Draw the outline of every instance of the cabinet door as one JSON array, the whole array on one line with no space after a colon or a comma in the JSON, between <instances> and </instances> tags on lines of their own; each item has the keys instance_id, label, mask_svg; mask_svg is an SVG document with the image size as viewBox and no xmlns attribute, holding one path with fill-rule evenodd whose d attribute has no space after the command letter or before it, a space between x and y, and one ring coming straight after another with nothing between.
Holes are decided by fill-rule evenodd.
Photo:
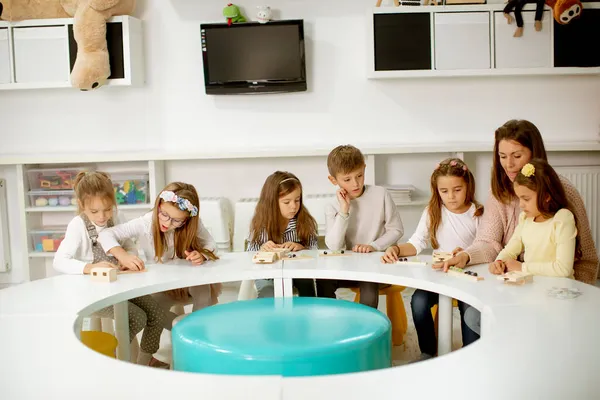
<instances>
[{"instance_id":1,"label":"cabinet door","mask_svg":"<svg viewBox=\"0 0 600 400\"><path fill-rule=\"evenodd\" d=\"M509 25L502 12L495 12L495 67L500 69L503 68L545 68L552 67L551 62L551 30L552 18L549 11L544 11L542 19L542 30L538 32L534 30L535 15L535 11L524 11L522 14L524 22L524 29L523 36L518 38L513 37L516 26L515 22Z\"/></svg>"},{"instance_id":2,"label":"cabinet door","mask_svg":"<svg viewBox=\"0 0 600 400\"><path fill-rule=\"evenodd\" d=\"M42 27L33 27L13 28L14 40L15 70L16 83L41 82L69 82L69 60L67 30L65 26L44 26Z\"/></svg>"},{"instance_id":3,"label":"cabinet door","mask_svg":"<svg viewBox=\"0 0 600 400\"><path fill-rule=\"evenodd\" d=\"M600 66L600 9L595 9L587 8L584 2L582 13L579 18L571 21L568 25L561 25L555 22L554 41L554 53L555 67L596 67Z\"/></svg>"},{"instance_id":4,"label":"cabinet door","mask_svg":"<svg viewBox=\"0 0 600 400\"><path fill-rule=\"evenodd\" d=\"M10 83L10 63L9 52L8 29L6 28L0 28L0 84Z\"/></svg>"},{"instance_id":5,"label":"cabinet door","mask_svg":"<svg viewBox=\"0 0 600 400\"><path fill-rule=\"evenodd\" d=\"M437 70L476 69L489 69L491 64L490 59L490 37L489 12L469 12L467 13L434 13L435 41L435 65Z\"/></svg>"},{"instance_id":6,"label":"cabinet door","mask_svg":"<svg viewBox=\"0 0 600 400\"><path fill-rule=\"evenodd\" d=\"M416 70L431 69L431 34L430 13L393 13L389 14L374 14L374 41L375 71L408 70Z\"/></svg>"}]
</instances>

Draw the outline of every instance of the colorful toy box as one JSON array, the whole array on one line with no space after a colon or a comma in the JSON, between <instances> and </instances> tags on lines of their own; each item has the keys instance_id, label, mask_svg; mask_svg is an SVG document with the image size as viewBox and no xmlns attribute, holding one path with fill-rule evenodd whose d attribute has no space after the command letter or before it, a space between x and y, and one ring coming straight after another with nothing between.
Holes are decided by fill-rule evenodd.
<instances>
[{"instance_id":1,"label":"colorful toy box","mask_svg":"<svg viewBox=\"0 0 600 400\"><path fill-rule=\"evenodd\" d=\"M32 169L27 171L30 190L34 191L37 190L66 190L73 189L74 180L78 173L82 171L89 170L89 168L79 167L74 167L72 168L58 168Z\"/></svg>"},{"instance_id":2,"label":"colorful toy box","mask_svg":"<svg viewBox=\"0 0 600 400\"><path fill-rule=\"evenodd\" d=\"M73 190L57 191L38 190L34 190L29 192L30 203L32 207L61 207L72 206L77 204L76 196Z\"/></svg>"},{"instance_id":3,"label":"colorful toy box","mask_svg":"<svg viewBox=\"0 0 600 400\"><path fill-rule=\"evenodd\" d=\"M56 252L65 235L66 229L65 227L58 227L54 228L48 228L45 230L34 230L30 231L32 239L33 249L36 252Z\"/></svg>"},{"instance_id":4,"label":"colorful toy box","mask_svg":"<svg viewBox=\"0 0 600 400\"><path fill-rule=\"evenodd\" d=\"M118 205L145 204L149 203L148 193L149 181L149 175L142 173L115 173L111 174L116 200Z\"/></svg>"}]
</instances>

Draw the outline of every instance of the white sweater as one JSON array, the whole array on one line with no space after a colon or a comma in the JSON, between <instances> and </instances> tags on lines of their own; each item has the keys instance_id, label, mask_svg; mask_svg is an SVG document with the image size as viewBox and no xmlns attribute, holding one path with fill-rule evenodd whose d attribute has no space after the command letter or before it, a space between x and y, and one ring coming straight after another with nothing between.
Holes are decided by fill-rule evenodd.
<instances>
[{"instance_id":1,"label":"white sweater","mask_svg":"<svg viewBox=\"0 0 600 400\"><path fill-rule=\"evenodd\" d=\"M144 215L128 222L102 231L99 235L99 241L103 248L106 252L115 247L120 246L119 242L128 239L137 239L138 248L142 250L148 263L153 261L155 256L154 245L154 240L152 230L152 211ZM216 242L208 231L199 219L197 236L200 240L203 247L216 253ZM167 248L162 260L164 263L174 258L174 231L166 232Z\"/></svg>"},{"instance_id":2,"label":"white sweater","mask_svg":"<svg viewBox=\"0 0 600 400\"><path fill-rule=\"evenodd\" d=\"M78 215L71 220L67 227L64 240L61 243L55 255L53 263L54 269L62 273L69 274L83 274L85 265L93 262L92 243L90 239L83 219ZM137 252L132 241L128 240L123 242L123 248L129 252ZM126 222L121 214L115 213L113 220L116 225ZM100 227L94 224L97 232L99 234L107 227Z\"/></svg>"},{"instance_id":3,"label":"white sweater","mask_svg":"<svg viewBox=\"0 0 600 400\"><path fill-rule=\"evenodd\" d=\"M326 234L325 241L328 248L332 250L350 249L357 244L371 245L378 251L382 251L399 240L403 235L403 225L397 208L391 196L384 187L366 185L363 194L359 197L350 201L349 215L345 217L339 213L340 206L337 199L326 207Z\"/></svg>"},{"instance_id":4,"label":"white sweater","mask_svg":"<svg viewBox=\"0 0 600 400\"><path fill-rule=\"evenodd\" d=\"M472 244L475 239L480 218L475 216L476 207L473 203L470 208L465 212L461 214L453 213L444 206L442 206L442 220L438 228L436 237L438 242L440 251L451 252L457 247L465 249ZM415 247L417 254L431 246L429 239L429 227L428 209L426 208L422 215L416 230L408 241L411 244Z\"/></svg>"}]
</instances>

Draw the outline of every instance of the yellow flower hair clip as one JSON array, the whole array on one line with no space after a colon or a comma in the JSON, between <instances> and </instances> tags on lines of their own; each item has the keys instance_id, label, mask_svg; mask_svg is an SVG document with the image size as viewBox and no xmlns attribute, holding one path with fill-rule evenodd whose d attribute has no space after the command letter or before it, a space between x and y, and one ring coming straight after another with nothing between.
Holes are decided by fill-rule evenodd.
<instances>
[{"instance_id":1,"label":"yellow flower hair clip","mask_svg":"<svg viewBox=\"0 0 600 400\"><path fill-rule=\"evenodd\" d=\"M535 167L531 164L529 163L522 167L521 174L528 178L532 176L534 176L535 171Z\"/></svg>"}]
</instances>

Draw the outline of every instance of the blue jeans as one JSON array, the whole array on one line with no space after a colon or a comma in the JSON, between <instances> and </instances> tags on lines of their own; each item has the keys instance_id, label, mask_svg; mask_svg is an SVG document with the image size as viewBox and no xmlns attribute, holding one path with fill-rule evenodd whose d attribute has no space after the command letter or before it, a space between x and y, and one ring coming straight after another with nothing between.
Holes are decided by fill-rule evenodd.
<instances>
[{"instance_id":1,"label":"blue jeans","mask_svg":"<svg viewBox=\"0 0 600 400\"><path fill-rule=\"evenodd\" d=\"M434 321L431 312L431 308L439 302L439 294L417 289L413 295L411 301L411 305L413 318L418 337L419 345L421 352L431 356L435 356L437 352L437 340L435 333ZM459 301L458 304L461 317L461 326L463 347L468 345L479 339L479 334L470 329L465 322L464 314L469 305Z\"/></svg>"},{"instance_id":2,"label":"blue jeans","mask_svg":"<svg viewBox=\"0 0 600 400\"><path fill-rule=\"evenodd\" d=\"M302 297L315 297L315 285L313 279L294 279L293 284L298 291L298 295ZM255 280L255 284L258 294L258 298L274 297L274 285L272 279L259 279Z\"/></svg>"}]
</instances>

